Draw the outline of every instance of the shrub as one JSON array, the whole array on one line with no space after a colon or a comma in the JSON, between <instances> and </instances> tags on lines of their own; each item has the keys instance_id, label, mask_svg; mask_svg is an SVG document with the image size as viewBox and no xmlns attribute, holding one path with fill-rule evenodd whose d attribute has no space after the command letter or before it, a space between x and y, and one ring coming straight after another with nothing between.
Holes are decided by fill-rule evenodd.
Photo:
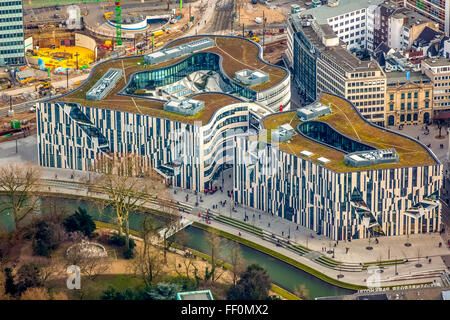
<instances>
[{"instance_id":1,"label":"shrub","mask_svg":"<svg viewBox=\"0 0 450 320\"><path fill-rule=\"evenodd\" d=\"M190 291L194 291L198 289L197 283L196 283L195 279L189 278L185 276L177 276L167 280L167 282L173 284L177 284L181 286L182 291L186 291L184 292Z\"/></svg>"},{"instance_id":2,"label":"shrub","mask_svg":"<svg viewBox=\"0 0 450 320\"><path fill-rule=\"evenodd\" d=\"M130 259L134 258L135 254L134 249L130 248L130 249L125 250L123 254L124 258L126 259Z\"/></svg>"},{"instance_id":3,"label":"shrub","mask_svg":"<svg viewBox=\"0 0 450 320\"><path fill-rule=\"evenodd\" d=\"M117 234L114 234L109 238L108 243L108 244L117 246L122 247L124 247L126 244L126 238L125 236L121 236ZM130 249L134 249L136 246L136 245L133 239L130 238L129 241L129 245Z\"/></svg>"},{"instance_id":4,"label":"shrub","mask_svg":"<svg viewBox=\"0 0 450 320\"><path fill-rule=\"evenodd\" d=\"M63 222L64 229L68 232L74 232L79 231L83 233L86 237L91 237L93 232L97 228L92 218L84 208L78 207L77 211L72 215L66 218Z\"/></svg>"},{"instance_id":5,"label":"shrub","mask_svg":"<svg viewBox=\"0 0 450 320\"><path fill-rule=\"evenodd\" d=\"M133 300L137 299L135 294L132 290L128 289L122 292L117 290L113 287L109 285L108 289L103 292L100 298L102 300Z\"/></svg>"},{"instance_id":6,"label":"shrub","mask_svg":"<svg viewBox=\"0 0 450 320\"><path fill-rule=\"evenodd\" d=\"M56 248L58 244L57 239L55 239L55 235L53 231L46 222L42 221L37 223L36 228L36 232L34 236L32 247L33 247L33 254L41 256L50 257L50 252Z\"/></svg>"},{"instance_id":7,"label":"shrub","mask_svg":"<svg viewBox=\"0 0 450 320\"><path fill-rule=\"evenodd\" d=\"M266 270L256 264L251 264L241 275L241 277L237 284L232 286L227 293L227 299L232 300L262 300L269 299L269 291L271 287L271 280Z\"/></svg>"}]
</instances>

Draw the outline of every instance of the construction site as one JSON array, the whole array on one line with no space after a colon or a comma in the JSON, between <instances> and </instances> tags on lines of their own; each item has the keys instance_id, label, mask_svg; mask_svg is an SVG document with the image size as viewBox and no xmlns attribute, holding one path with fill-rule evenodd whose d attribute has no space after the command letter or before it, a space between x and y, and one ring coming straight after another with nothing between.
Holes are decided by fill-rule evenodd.
<instances>
[{"instance_id":1,"label":"construction site","mask_svg":"<svg viewBox=\"0 0 450 320\"><path fill-rule=\"evenodd\" d=\"M213 3L207 0L191 1L161 1L153 0L137 1L131 0L126 2L105 0L96 2L81 2L78 6L79 24L71 22L69 18L72 5L53 5L53 1L42 1L42 7L32 2L24 4L25 50L27 66L0 70L0 116L4 117L0 134L1 139L14 139L14 135L22 135L27 125L12 129L11 121L15 120L33 123L33 109L36 100L62 94L79 86L88 76L93 66L102 61L118 57L137 55L152 52L159 49L169 42L182 36L202 34L218 34L242 36L258 43L263 46L264 59L274 64L280 63L282 54L286 48L286 32L284 25L288 11L275 5L264 4L249 0L220 0Z\"/></svg>"}]
</instances>

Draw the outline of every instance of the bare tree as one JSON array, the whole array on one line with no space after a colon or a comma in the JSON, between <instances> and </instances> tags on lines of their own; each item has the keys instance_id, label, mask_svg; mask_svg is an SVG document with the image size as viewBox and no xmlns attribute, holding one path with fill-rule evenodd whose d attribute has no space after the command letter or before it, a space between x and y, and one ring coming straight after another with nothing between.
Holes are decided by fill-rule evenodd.
<instances>
[{"instance_id":1,"label":"bare tree","mask_svg":"<svg viewBox=\"0 0 450 320\"><path fill-rule=\"evenodd\" d=\"M163 245L163 251L164 261L166 264L167 260L167 252L170 248L175 240L172 236L178 230L180 221L178 217L170 214L165 217L162 230L160 232L161 237L162 235Z\"/></svg>"},{"instance_id":2,"label":"bare tree","mask_svg":"<svg viewBox=\"0 0 450 320\"><path fill-rule=\"evenodd\" d=\"M240 248L238 244L234 243L231 248L229 257L232 268L231 270L233 274L233 285L236 285L237 280L240 274L245 271L246 267Z\"/></svg>"},{"instance_id":3,"label":"bare tree","mask_svg":"<svg viewBox=\"0 0 450 320\"><path fill-rule=\"evenodd\" d=\"M164 267L165 263L163 261L162 253L160 249L152 246L149 246L146 252L142 250L138 250L133 265L134 269L134 273L141 278L146 286L150 286L158 280L164 275Z\"/></svg>"},{"instance_id":4,"label":"bare tree","mask_svg":"<svg viewBox=\"0 0 450 320\"><path fill-rule=\"evenodd\" d=\"M211 272L205 272L205 280L209 279L213 282L217 281L221 277L225 270L222 268L222 272L217 272L217 267L223 267L223 262L219 263L221 248L222 250L223 241L219 234L215 232L211 231L206 234L206 241L210 247L211 267Z\"/></svg>"},{"instance_id":5,"label":"bare tree","mask_svg":"<svg viewBox=\"0 0 450 320\"><path fill-rule=\"evenodd\" d=\"M120 156L113 155L108 157L102 157L97 164L97 168L102 174L93 183L96 190L108 196L104 201L106 205L112 206L116 212L116 219L119 235L125 234L126 238L126 248L129 249L130 230L129 221L129 217L130 213L139 209L152 200L152 195L164 185L161 178L146 165L146 160L142 157L131 154Z\"/></svg>"},{"instance_id":6,"label":"bare tree","mask_svg":"<svg viewBox=\"0 0 450 320\"><path fill-rule=\"evenodd\" d=\"M152 245L158 241L158 228L153 218L146 216L141 226L140 236L143 240L144 245L137 253L133 263L134 272L137 276L141 277L147 287L150 285L163 274L163 270L164 264L162 260L162 251L157 247Z\"/></svg>"},{"instance_id":7,"label":"bare tree","mask_svg":"<svg viewBox=\"0 0 450 320\"><path fill-rule=\"evenodd\" d=\"M155 220L148 216L145 216L141 226L140 235L140 236L143 240L144 245L143 250L143 252L147 253L151 246L153 241L157 240L158 239L154 239L158 236L158 228L155 222Z\"/></svg>"},{"instance_id":8,"label":"bare tree","mask_svg":"<svg viewBox=\"0 0 450 320\"><path fill-rule=\"evenodd\" d=\"M0 202L0 213L7 212L11 212L14 220L15 226L17 228L20 222L24 220L29 214L35 210L36 206L37 198L35 194L37 190L37 185L41 177L41 173L39 169L35 167L26 165L26 166L14 164L11 164L6 166L0 167L0 190L5 196Z\"/></svg>"},{"instance_id":9,"label":"bare tree","mask_svg":"<svg viewBox=\"0 0 450 320\"><path fill-rule=\"evenodd\" d=\"M95 280L97 276L97 275L106 273L109 270L110 266L110 260L109 258L99 257L87 257L83 259L83 262L81 268L80 266L80 271L86 274L90 280Z\"/></svg>"},{"instance_id":10,"label":"bare tree","mask_svg":"<svg viewBox=\"0 0 450 320\"><path fill-rule=\"evenodd\" d=\"M198 269L195 263L195 259L194 255L188 253L182 260L182 263L177 264L176 260L174 269L176 273L180 276L185 276L188 278L190 278L191 271L198 270Z\"/></svg>"},{"instance_id":11,"label":"bare tree","mask_svg":"<svg viewBox=\"0 0 450 320\"><path fill-rule=\"evenodd\" d=\"M21 294L20 300L50 300L51 298L47 290L47 289L40 287L31 287L33 288L28 288L26 291Z\"/></svg>"}]
</instances>

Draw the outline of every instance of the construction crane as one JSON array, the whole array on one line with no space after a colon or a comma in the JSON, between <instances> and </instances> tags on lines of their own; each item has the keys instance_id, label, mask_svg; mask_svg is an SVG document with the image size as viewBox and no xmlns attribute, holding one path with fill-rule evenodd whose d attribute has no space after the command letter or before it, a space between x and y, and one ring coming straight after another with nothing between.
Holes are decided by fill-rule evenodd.
<instances>
[{"instance_id":1,"label":"construction crane","mask_svg":"<svg viewBox=\"0 0 450 320\"><path fill-rule=\"evenodd\" d=\"M116 14L116 38L117 38L116 43L118 46L122 45L122 33L121 26L122 22L121 13L121 1L117 1L115 2Z\"/></svg>"},{"instance_id":2,"label":"construction crane","mask_svg":"<svg viewBox=\"0 0 450 320\"><path fill-rule=\"evenodd\" d=\"M121 1L114 1L116 16L116 45L122 45L122 21L121 12L122 14L121 5ZM111 11L104 13L105 19L109 20L113 14L113 13L112 9ZM98 0L101 1L106 1L108 5L108 6L112 6L113 2L110 0Z\"/></svg>"}]
</instances>

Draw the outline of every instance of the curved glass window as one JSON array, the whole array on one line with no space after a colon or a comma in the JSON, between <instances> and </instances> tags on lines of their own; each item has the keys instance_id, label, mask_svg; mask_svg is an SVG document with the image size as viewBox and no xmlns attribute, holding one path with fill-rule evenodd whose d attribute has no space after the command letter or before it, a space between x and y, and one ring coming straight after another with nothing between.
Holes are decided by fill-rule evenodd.
<instances>
[{"instance_id":1,"label":"curved glass window","mask_svg":"<svg viewBox=\"0 0 450 320\"><path fill-rule=\"evenodd\" d=\"M302 134L313 140L315 140L322 143L339 150L345 153L350 153L358 151L376 150L376 148L354 140L343 135L334 129L326 123L315 121L308 121L300 124L296 129Z\"/></svg>"},{"instance_id":2,"label":"curved glass window","mask_svg":"<svg viewBox=\"0 0 450 320\"><path fill-rule=\"evenodd\" d=\"M241 85L234 81L225 74L220 65L220 56L214 53L208 52L198 52L175 64L164 68L152 70L144 71L133 74L127 86L123 91L122 94L134 94L137 89L149 89L153 90L159 87L169 85L178 81L197 71L204 70L209 70L217 72L228 89L227 93L236 93L243 97L252 100L256 100L256 96L257 92L253 90Z\"/></svg>"}]
</instances>

